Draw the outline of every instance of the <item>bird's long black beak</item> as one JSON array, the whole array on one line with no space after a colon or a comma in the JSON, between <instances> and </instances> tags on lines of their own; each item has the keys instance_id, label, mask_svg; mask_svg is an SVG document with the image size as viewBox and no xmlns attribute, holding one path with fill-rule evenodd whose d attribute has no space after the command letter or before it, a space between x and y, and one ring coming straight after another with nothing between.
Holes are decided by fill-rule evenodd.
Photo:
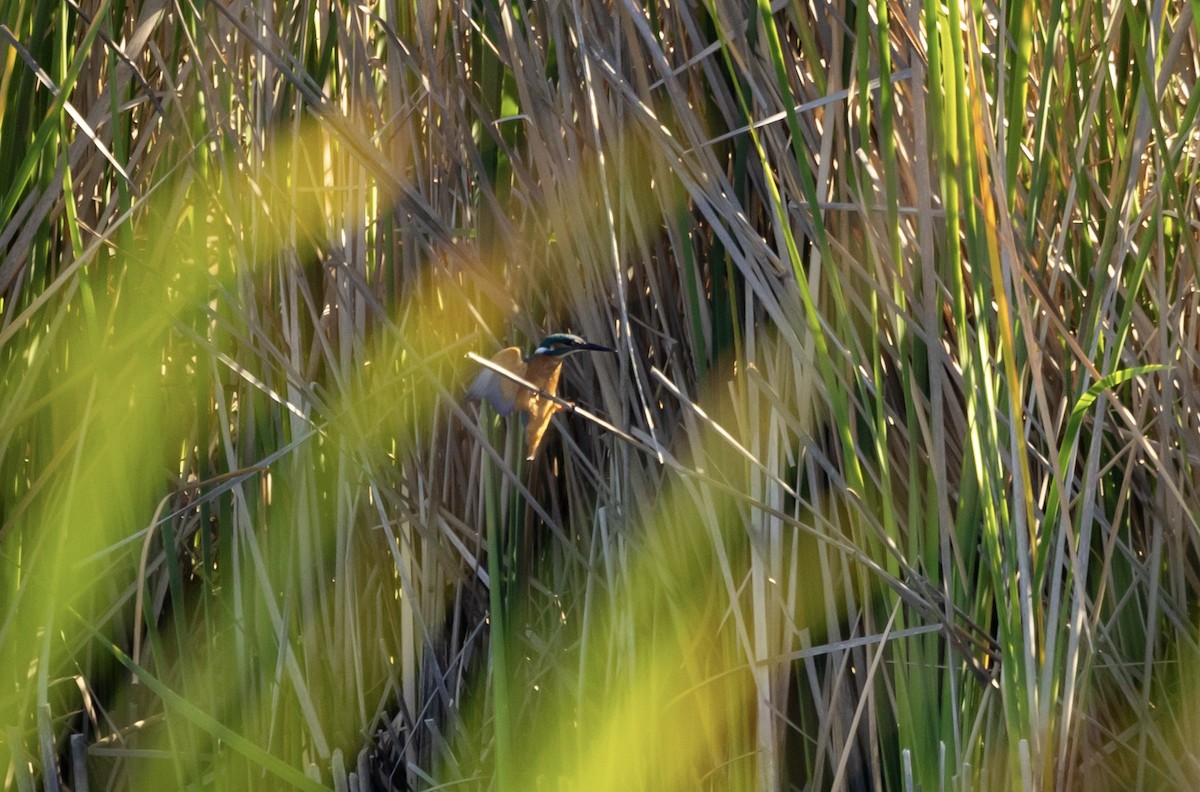
<instances>
[{"instance_id":1,"label":"bird's long black beak","mask_svg":"<svg viewBox=\"0 0 1200 792\"><path fill-rule=\"evenodd\" d=\"M611 353L616 351L615 349L605 346L588 342L581 344L575 348L579 350L594 351L609 352Z\"/></svg>"}]
</instances>

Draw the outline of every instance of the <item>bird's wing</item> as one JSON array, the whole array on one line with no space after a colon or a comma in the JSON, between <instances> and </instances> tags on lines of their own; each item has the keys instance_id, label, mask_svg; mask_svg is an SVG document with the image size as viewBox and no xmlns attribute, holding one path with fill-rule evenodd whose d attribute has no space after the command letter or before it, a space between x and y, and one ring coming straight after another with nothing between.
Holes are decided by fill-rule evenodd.
<instances>
[{"instance_id":1,"label":"bird's wing","mask_svg":"<svg viewBox=\"0 0 1200 792\"><path fill-rule=\"evenodd\" d=\"M486 399L500 416L507 416L512 413L516 405L516 395L521 388L518 384L485 367L472 382L465 395L469 399L477 401ZM491 362L512 372L518 376L524 376L525 364L520 349L516 347L510 347L502 350L491 358Z\"/></svg>"}]
</instances>

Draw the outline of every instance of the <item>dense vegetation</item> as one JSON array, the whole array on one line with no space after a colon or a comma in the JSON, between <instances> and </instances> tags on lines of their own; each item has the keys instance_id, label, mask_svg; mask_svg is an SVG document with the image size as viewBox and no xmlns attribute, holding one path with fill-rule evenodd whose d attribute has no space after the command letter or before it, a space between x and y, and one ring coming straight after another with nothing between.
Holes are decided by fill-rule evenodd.
<instances>
[{"instance_id":1,"label":"dense vegetation","mask_svg":"<svg viewBox=\"0 0 1200 792\"><path fill-rule=\"evenodd\" d=\"M277 3L99 0L0 4L0 775L5 789L322 789L1185 789L1200 786L1200 557L1200 201L1196 3L670 2ZM619 354L570 357L560 391L583 409L559 415L538 459L525 463L521 427L461 399L481 357L562 329L616 348Z\"/></svg>"}]
</instances>

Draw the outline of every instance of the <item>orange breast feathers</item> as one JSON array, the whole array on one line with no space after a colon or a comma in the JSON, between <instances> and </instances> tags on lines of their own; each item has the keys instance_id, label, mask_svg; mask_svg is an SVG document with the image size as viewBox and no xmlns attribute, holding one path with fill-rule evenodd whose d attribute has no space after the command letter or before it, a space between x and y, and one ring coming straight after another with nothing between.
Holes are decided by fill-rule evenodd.
<instances>
[{"instance_id":1,"label":"orange breast feathers","mask_svg":"<svg viewBox=\"0 0 1200 792\"><path fill-rule=\"evenodd\" d=\"M469 400L487 400L500 416L509 416L514 410L525 414L527 459L534 458L554 413L562 408L555 401L543 397L539 391L531 390L489 369L485 369L478 374L465 394ZM562 359L558 357L538 356L527 362L518 347L507 347L491 358L491 362L536 386L545 394L556 395L562 368Z\"/></svg>"}]
</instances>

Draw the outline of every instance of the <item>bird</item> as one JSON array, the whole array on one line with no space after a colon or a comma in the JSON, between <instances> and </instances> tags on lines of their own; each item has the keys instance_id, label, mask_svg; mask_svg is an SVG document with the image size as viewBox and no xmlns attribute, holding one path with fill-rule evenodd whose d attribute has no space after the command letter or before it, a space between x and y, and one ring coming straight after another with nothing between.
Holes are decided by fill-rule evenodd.
<instances>
[{"instance_id":1,"label":"bird","mask_svg":"<svg viewBox=\"0 0 1200 792\"><path fill-rule=\"evenodd\" d=\"M579 351L615 352L613 348L589 342L577 335L566 333L554 333L545 337L531 355L525 356L519 347L513 346L501 350L491 358L491 362L537 387L538 391L531 390L489 368L485 368L476 377L467 390L466 397L474 401L487 400L500 416L508 416L515 410L525 414L527 461L534 459L553 414L564 407L544 395L555 396L559 382L564 357Z\"/></svg>"}]
</instances>

